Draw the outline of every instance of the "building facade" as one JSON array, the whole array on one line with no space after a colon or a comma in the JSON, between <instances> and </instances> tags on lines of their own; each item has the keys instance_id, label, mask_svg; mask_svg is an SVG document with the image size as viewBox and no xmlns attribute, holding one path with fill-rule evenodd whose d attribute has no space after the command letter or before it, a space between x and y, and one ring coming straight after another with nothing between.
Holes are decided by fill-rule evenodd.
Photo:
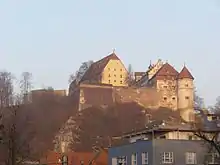
<instances>
[{"instance_id":1,"label":"building facade","mask_svg":"<svg viewBox=\"0 0 220 165\"><path fill-rule=\"evenodd\" d=\"M127 76L127 70L122 62L114 52L109 55L105 57L100 60L93 63L85 73L80 81L80 83L87 83L106 84L110 84L114 86L127 86L126 80Z\"/></svg>"},{"instance_id":2,"label":"building facade","mask_svg":"<svg viewBox=\"0 0 220 165\"><path fill-rule=\"evenodd\" d=\"M158 106L162 107L166 107L170 108L174 110L179 110L181 111L181 115L186 121L190 121L194 120L194 82L193 84L194 78L185 65L182 70L179 72L172 66L168 63L164 63L160 60L158 60L158 61L155 65L150 64L148 68L148 70L144 76L135 83L136 86L140 88L144 87L148 87L153 88L159 93L161 97Z\"/></svg>"},{"instance_id":3,"label":"building facade","mask_svg":"<svg viewBox=\"0 0 220 165\"><path fill-rule=\"evenodd\" d=\"M210 148L210 145L199 138L194 134L191 126L187 123L165 122L154 122L148 124L145 129L125 134L121 139L128 139L127 143L120 145L111 147L109 150L109 160L108 158L109 165L117 165L121 164L126 165L156 165L163 164L182 165L191 164L189 165L198 164L218 164L219 156L215 150ZM205 132L207 134L213 135L216 133L216 129Z\"/></svg>"},{"instance_id":4,"label":"building facade","mask_svg":"<svg viewBox=\"0 0 220 165\"><path fill-rule=\"evenodd\" d=\"M109 149L109 153L108 164L111 165L117 165L121 164L126 165L149 165L170 164L174 165L199 164L204 164L208 160L210 164L214 162L211 156L209 160L207 158L207 149L202 141L183 140L157 139L152 140L140 140L134 143L130 143L126 145L113 147ZM209 155L212 156L212 154Z\"/></svg>"},{"instance_id":5,"label":"building facade","mask_svg":"<svg viewBox=\"0 0 220 165\"><path fill-rule=\"evenodd\" d=\"M99 91L109 88L109 90L116 91L120 87L126 90L132 92L127 92L127 96L128 96L134 101L138 99L138 92L136 92L136 98L131 97L135 93L134 90L142 88L146 88L146 96L149 90L154 90L158 93L159 97L154 97L155 101L157 104L156 108L161 107L165 107L169 108L173 110L180 110L182 118L187 121L191 121L194 120L194 78L185 65L179 73L173 66L168 63L164 63L160 58L155 64L150 64L146 72L135 72L135 82L132 87L128 86L128 73L123 63L114 52L109 55L105 57L100 60L93 63L88 69L82 77L78 84L73 82L70 86L69 92L70 96L77 92L79 99L80 110L84 108L80 105L83 105L91 99L87 99L84 95L84 90L81 84L89 84L90 86L94 85L95 86L94 90ZM103 94L103 98L100 98L102 95L95 94L101 92L95 92L92 94L101 100L105 98ZM125 96L117 95L118 98L122 98ZM114 104L114 98L109 100L112 105L112 99ZM109 107L111 105L105 104ZM111 94L114 96L114 93Z\"/></svg>"}]
</instances>

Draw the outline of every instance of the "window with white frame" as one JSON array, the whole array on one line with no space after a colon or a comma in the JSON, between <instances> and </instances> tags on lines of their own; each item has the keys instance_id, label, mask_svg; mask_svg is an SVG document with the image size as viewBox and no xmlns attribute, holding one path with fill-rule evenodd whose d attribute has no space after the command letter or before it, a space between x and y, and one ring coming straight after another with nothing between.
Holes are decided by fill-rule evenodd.
<instances>
[{"instance_id":1,"label":"window with white frame","mask_svg":"<svg viewBox=\"0 0 220 165\"><path fill-rule=\"evenodd\" d=\"M113 159L112 157L112 165L117 165L118 164L117 160L118 159L114 157Z\"/></svg>"},{"instance_id":2,"label":"window with white frame","mask_svg":"<svg viewBox=\"0 0 220 165\"><path fill-rule=\"evenodd\" d=\"M165 164L169 164L174 162L173 153L174 152L163 152L162 157L162 163Z\"/></svg>"},{"instance_id":3,"label":"window with white frame","mask_svg":"<svg viewBox=\"0 0 220 165\"><path fill-rule=\"evenodd\" d=\"M127 165L127 157L125 156L121 156L117 158L117 165Z\"/></svg>"},{"instance_id":4,"label":"window with white frame","mask_svg":"<svg viewBox=\"0 0 220 165\"><path fill-rule=\"evenodd\" d=\"M142 156L142 165L147 165L148 163L148 152L143 152L141 156Z\"/></svg>"},{"instance_id":5,"label":"window with white frame","mask_svg":"<svg viewBox=\"0 0 220 165\"><path fill-rule=\"evenodd\" d=\"M137 153L133 153L131 157L131 165L137 165Z\"/></svg>"},{"instance_id":6,"label":"window with white frame","mask_svg":"<svg viewBox=\"0 0 220 165\"><path fill-rule=\"evenodd\" d=\"M194 152L186 152L185 156L186 160L186 164L197 164L197 162L196 153Z\"/></svg>"},{"instance_id":7,"label":"window with white frame","mask_svg":"<svg viewBox=\"0 0 220 165\"><path fill-rule=\"evenodd\" d=\"M209 155L209 159L208 164L218 164L216 163L220 162L220 158L218 153L210 153Z\"/></svg>"}]
</instances>

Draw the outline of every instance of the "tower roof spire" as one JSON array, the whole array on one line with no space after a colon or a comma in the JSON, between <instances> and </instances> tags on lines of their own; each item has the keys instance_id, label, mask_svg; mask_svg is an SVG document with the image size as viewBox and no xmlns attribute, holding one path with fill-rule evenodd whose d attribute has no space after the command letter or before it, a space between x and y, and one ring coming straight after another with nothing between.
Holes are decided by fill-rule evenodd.
<instances>
[{"instance_id":1,"label":"tower roof spire","mask_svg":"<svg viewBox=\"0 0 220 165\"><path fill-rule=\"evenodd\" d=\"M180 73L178 75L178 79L182 79L186 78L194 80L194 78L190 72L185 65L185 61L184 63L184 66Z\"/></svg>"},{"instance_id":2,"label":"tower roof spire","mask_svg":"<svg viewBox=\"0 0 220 165\"><path fill-rule=\"evenodd\" d=\"M112 53L115 53L116 49L117 48L113 48L112 51Z\"/></svg>"}]
</instances>

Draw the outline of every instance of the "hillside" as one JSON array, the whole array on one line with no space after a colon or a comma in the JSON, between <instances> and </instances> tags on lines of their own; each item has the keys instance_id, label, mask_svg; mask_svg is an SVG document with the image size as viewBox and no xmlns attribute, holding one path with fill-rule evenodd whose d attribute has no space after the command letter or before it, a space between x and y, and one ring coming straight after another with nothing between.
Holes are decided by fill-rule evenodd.
<instances>
[{"instance_id":1,"label":"hillside","mask_svg":"<svg viewBox=\"0 0 220 165\"><path fill-rule=\"evenodd\" d=\"M112 137L121 135L126 132L129 132L133 130L137 130L145 127L145 123L151 121L159 120L176 119L180 119L178 112L174 112L168 109L164 108L160 108L155 110L147 109L133 102L128 103L116 104L106 109L98 107L91 107L83 110L79 116L76 120L79 129L73 131L74 134L78 134L80 140L76 143L72 145L72 149L81 151L90 150L96 146L100 146L107 147L111 145L114 141ZM147 118L144 113L148 114L151 117Z\"/></svg>"}]
</instances>

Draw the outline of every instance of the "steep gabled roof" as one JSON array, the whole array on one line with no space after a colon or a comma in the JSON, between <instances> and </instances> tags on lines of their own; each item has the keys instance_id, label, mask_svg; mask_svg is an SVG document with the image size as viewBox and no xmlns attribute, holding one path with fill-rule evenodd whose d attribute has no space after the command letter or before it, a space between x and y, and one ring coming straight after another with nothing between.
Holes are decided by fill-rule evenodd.
<instances>
[{"instance_id":1,"label":"steep gabled roof","mask_svg":"<svg viewBox=\"0 0 220 165\"><path fill-rule=\"evenodd\" d=\"M187 78L194 80L194 78L190 72L186 67L185 65L179 74L178 77L178 79L182 79Z\"/></svg>"},{"instance_id":2,"label":"steep gabled roof","mask_svg":"<svg viewBox=\"0 0 220 165\"><path fill-rule=\"evenodd\" d=\"M83 76L81 80L81 82L87 80L92 80L96 79L95 80L99 78L96 78L100 75L110 60L120 60L115 53L113 53L109 55L94 63L93 63Z\"/></svg>"},{"instance_id":3,"label":"steep gabled roof","mask_svg":"<svg viewBox=\"0 0 220 165\"><path fill-rule=\"evenodd\" d=\"M163 78L161 79L168 77L166 76L177 77L179 73L177 72L175 68L170 65L169 63L165 63L158 71L151 79L156 78L154 77L159 78Z\"/></svg>"}]
</instances>

